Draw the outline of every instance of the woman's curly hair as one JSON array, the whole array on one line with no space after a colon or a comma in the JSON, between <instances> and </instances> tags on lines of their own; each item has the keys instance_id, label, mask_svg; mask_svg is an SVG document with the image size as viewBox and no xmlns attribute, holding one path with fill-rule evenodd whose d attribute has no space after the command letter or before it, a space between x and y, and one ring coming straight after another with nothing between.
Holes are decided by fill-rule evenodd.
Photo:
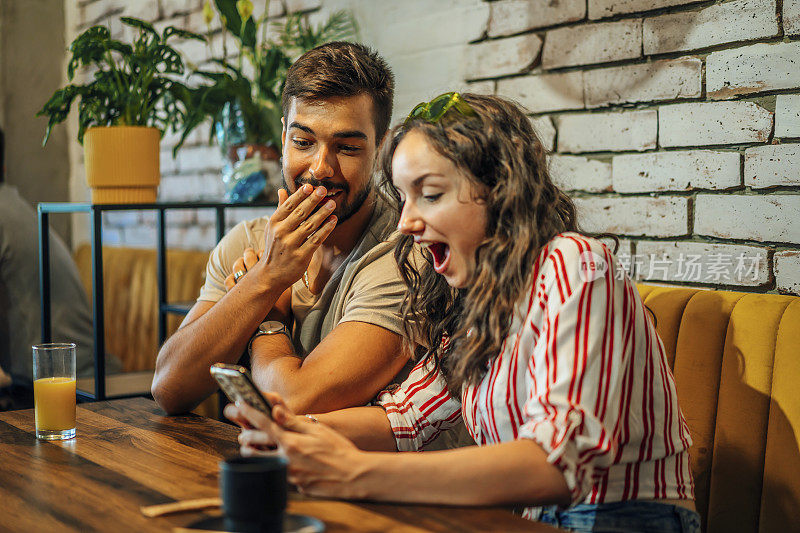
<instances>
[{"instance_id":1,"label":"woman's curly hair","mask_svg":"<svg viewBox=\"0 0 800 533\"><path fill-rule=\"evenodd\" d=\"M404 325L408 347L418 346L417 358L432 359L444 374L451 391L458 395L465 384L474 384L484 375L490 362L500 353L520 297L529 285L533 264L542 247L558 233L576 230L575 208L571 200L552 183L547 167L546 153L528 118L517 105L502 98L465 93L460 95L477 114L467 117L453 108L434 124L419 118L394 127L383 145L377 162L382 181L381 189L398 206L401 198L392 183L392 159L398 144L410 131L418 131L424 135L432 148L465 172L487 212L486 234L475 253L475 269L464 289L453 289L433 269L430 253L424 249L422 264L416 264L413 236L403 235L395 251L395 256L408 291L403 303Z\"/></svg>"}]
</instances>

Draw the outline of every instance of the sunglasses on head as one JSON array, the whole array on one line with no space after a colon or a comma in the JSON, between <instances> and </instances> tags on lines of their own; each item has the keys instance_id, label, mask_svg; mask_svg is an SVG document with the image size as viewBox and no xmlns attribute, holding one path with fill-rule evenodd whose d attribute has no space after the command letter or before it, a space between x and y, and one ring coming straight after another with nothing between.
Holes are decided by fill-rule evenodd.
<instances>
[{"instance_id":1,"label":"sunglasses on head","mask_svg":"<svg viewBox=\"0 0 800 533\"><path fill-rule=\"evenodd\" d=\"M461 96L458 92L449 92L438 96L427 102L422 102L414 107L404 122L405 124L414 119L420 118L432 123L438 122L449 110L454 109L464 116L475 116L476 112L473 109Z\"/></svg>"}]
</instances>

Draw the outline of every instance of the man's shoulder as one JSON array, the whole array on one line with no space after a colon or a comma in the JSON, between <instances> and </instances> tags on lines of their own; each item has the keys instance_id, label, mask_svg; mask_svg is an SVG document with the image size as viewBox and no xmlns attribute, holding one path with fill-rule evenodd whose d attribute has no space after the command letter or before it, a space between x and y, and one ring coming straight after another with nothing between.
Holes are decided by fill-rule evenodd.
<instances>
[{"instance_id":1,"label":"man's shoulder","mask_svg":"<svg viewBox=\"0 0 800 533\"><path fill-rule=\"evenodd\" d=\"M219 244L219 246L228 249L233 248L240 252L248 247L258 248L263 247L264 237L269 224L269 219L265 216L241 221L228 231Z\"/></svg>"}]
</instances>

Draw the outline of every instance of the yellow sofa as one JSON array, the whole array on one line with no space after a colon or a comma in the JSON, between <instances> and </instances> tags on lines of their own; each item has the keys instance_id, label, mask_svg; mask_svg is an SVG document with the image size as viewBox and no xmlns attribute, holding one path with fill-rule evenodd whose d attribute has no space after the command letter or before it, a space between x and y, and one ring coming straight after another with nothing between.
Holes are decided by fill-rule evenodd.
<instances>
[{"instance_id":1,"label":"yellow sofa","mask_svg":"<svg viewBox=\"0 0 800 533\"><path fill-rule=\"evenodd\" d=\"M800 531L800 324L800 297L638 285L645 303L657 316L657 328L666 348L675 377L679 400L694 442L690 452L696 488L697 506L703 518L703 530L709 532L777 532Z\"/></svg>"},{"instance_id":2,"label":"yellow sofa","mask_svg":"<svg viewBox=\"0 0 800 533\"><path fill-rule=\"evenodd\" d=\"M104 309L106 351L115 355L121 360L124 372L129 372L154 369L158 348L158 300L156 254L154 249L115 247L103 247ZM167 250L167 301L171 303L178 302L194 302L203 283L209 252L177 250ZM92 294L91 248L86 243L77 249L75 257L84 286L90 299ZM169 314L167 321L167 335L172 334L181 323L183 316Z\"/></svg>"},{"instance_id":3,"label":"yellow sofa","mask_svg":"<svg viewBox=\"0 0 800 533\"><path fill-rule=\"evenodd\" d=\"M680 401L694 442L690 452L696 487L697 505L704 521L704 532L769 532L800 531L800 299L796 297L639 285L640 295L657 317L657 326L674 372ZM158 348L155 250L104 247L105 310L107 349L121 358L126 371L153 369ZM170 250L168 254L168 301L194 301L203 281L208 253ZM76 256L87 290L91 294L90 250L88 246L79 249ZM170 316L168 327L170 334L178 326L182 317ZM199 412L214 414L213 398Z\"/></svg>"}]
</instances>

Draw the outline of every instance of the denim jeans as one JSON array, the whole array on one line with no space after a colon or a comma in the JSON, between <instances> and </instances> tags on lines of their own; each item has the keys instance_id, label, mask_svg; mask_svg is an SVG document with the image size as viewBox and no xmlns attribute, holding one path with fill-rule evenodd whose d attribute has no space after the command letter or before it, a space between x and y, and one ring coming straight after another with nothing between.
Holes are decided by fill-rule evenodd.
<instances>
[{"instance_id":1,"label":"denim jeans","mask_svg":"<svg viewBox=\"0 0 800 533\"><path fill-rule=\"evenodd\" d=\"M545 507L538 521L568 530L579 532L625 533L634 532L661 533L700 533L700 517L696 512L677 506L654 502L640 501L627 501L602 504L580 504L567 509L560 509L555 506Z\"/></svg>"}]
</instances>

